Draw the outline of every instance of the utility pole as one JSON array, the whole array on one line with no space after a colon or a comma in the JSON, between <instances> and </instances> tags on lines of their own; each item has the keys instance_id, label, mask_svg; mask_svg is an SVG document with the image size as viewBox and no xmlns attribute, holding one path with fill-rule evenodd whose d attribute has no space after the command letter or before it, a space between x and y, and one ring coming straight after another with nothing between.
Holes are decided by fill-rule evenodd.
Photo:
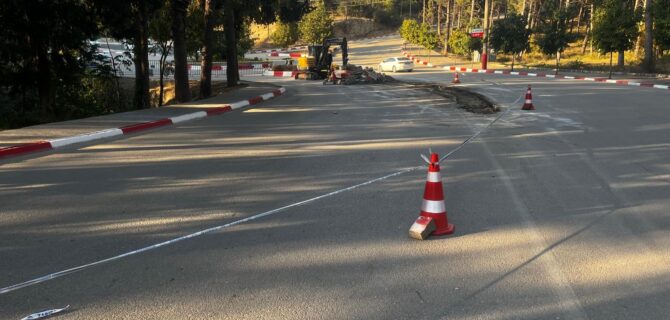
<instances>
[{"instance_id":1,"label":"utility pole","mask_svg":"<svg viewBox=\"0 0 670 320\"><path fill-rule=\"evenodd\" d=\"M487 69L488 55L488 50L489 28L489 14L490 0L485 0L484 13L484 29L483 48L481 56L481 69L485 70Z\"/></svg>"}]
</instances>

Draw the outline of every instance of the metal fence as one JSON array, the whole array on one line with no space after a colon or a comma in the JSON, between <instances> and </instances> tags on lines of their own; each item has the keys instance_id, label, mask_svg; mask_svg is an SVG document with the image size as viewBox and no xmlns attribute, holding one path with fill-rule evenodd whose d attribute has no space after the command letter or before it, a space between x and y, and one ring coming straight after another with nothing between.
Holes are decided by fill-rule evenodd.
<instances>
[{"instance_id":1,"label":"metal fence","mask_svg":"<svg viewBox=\"0 0 670 320\"><path fill-rule=\"evenodd\" d=\"M272 62L252 62L254 63L241 62L238 66L240 76L261 76L265 70L268 70L272 68ZM213 62L212 69L212 78L226 78L226 61L223 62ZM188 67L188 72L189 78L196 78L200 77L201 71L200 63L196 62L189 62ZM152 77L158 77L160 70L160 60L149 60L150 71ZM174 75L174 64L168 63L164 71L164 77L171 79Z\"/></svg>"}]
</instances>

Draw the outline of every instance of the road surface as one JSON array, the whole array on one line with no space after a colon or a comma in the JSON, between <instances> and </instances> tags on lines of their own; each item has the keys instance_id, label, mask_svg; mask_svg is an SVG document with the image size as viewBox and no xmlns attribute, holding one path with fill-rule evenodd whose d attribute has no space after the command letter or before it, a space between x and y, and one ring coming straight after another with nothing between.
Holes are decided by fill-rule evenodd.
<instances>
[{"instance_id":1,"label":"road surface","mask_svg":"<svg viewBox=\"0 0 670 320\"><path fill-rule=\"evenodd\" d=\"M0 295L0 318L16 319L39 310L72 305L59 319L629 319L670 319L670 138L669 92L578 81L470 74L461 76L462 86L486 95L504 110L499 114L475 115L456 108L453 100L407 85L323 86L319 83L275 79L288 89L286 95L246 110L98 144L0 162L0 287L6 287L58 271L94 262L213 227L249 220L195 237L95 266ZM453 236L417 242L407 236L408 228L419 213L426 170L419 156L430 148L444 155L478 133L477 137L453 153L442 166L447 211L457 230ZM370 60L393 53L397 45L374 41L352 49L353 63L357 56ZM399 79L448 83L452 74L419 68L413 73L396 75ZM532 84L535 112L519 111L528 84Z\"/></svg>"}]
</instances>

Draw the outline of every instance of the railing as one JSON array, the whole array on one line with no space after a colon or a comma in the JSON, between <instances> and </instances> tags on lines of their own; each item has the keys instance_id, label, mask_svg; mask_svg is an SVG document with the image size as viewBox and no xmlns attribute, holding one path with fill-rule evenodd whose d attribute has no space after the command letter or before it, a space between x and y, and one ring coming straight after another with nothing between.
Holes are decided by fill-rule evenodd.
<instances>
[{"instance_id":1,"label":"railing","mask_svg":"<svg viewBox=\"0 0 670 320\"><path fill-rule=\"evenodd\" d=\"M272 62L239 62L238 67L240 76L261 76L264 70L272 69ZM213 62L212 67L212 78L226 78L226 62ZM200 63L196 62L189 62L188 67L188 72L189 78L195 78L200 77L201 71ZM150 60L149 63L152 77L158 77L160 68L160 60ZM168 63L164 71L165 78L172 79L174 76L174 65L169 63Z\"/></svg>"}]
</instances>

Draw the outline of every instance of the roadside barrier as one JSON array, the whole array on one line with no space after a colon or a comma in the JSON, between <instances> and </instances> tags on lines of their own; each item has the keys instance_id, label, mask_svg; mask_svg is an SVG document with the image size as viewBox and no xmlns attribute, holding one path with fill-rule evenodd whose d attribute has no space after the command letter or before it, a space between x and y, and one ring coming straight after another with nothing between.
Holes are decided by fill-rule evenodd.
<instances>
[{"instance_id":1,"label":"roadside barrier","mask_svg":"<svg viewBox=\"0 0 670 320\"><path fill-rule=\"evenodd\" d=\"M55 149L74 144L82 143L136 133L147 130L185 122L225 113L240 108L256 104L273 98L282 95L286 90L283 86L270 92L248 99L228 104L223 104L217 107L211 107L204 110L173 117L144 122L133 124L118 128L113 128L67 137L50 140L41 141L0 148L0 159L37 152Z\"/></svg>"}]
</instances>

